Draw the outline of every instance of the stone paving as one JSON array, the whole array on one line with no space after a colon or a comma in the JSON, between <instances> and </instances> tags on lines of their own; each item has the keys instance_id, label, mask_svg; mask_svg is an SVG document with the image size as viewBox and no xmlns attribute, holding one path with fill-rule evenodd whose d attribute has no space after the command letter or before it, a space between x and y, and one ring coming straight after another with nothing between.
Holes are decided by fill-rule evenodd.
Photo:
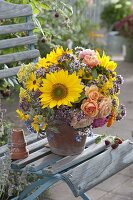
<instances>
[{"instance_id":1,"label":"stone paving","mask_svg":"<svg viewBox=\"0 0 133 200\"><path fill-rule=\"evenodd\" d=\"M120 121L120 122L115 124L112 128L102 128L95 130L95 133L104 133L113 135L117 135L124 138L125 139L129 139L133 141L133 63L128 63L121 61L120 61L118 66L118 74L121 74L124 78L125 79L125 83L121 88L121 92L120 97L121 103L125 104L127 109L127 115L124 120ZM130 165L130 166L103 182L87 192L88 195L90 196L91 200L133 200L133 165ZM75 198L70 190L67 185L63 182L58 182L57 184L53 186L50 190L51 196L54 200L81 200L81 197ZM10 100L7 104L7 101L2 101L2 105L4 109L6 105L7 111L5 114L5 118L15 123L17 127L24 127L24 124L16 117L15 116L15 109L17 106L17 100L15 99L10 102Z\"/></svg>"}]
</instances>

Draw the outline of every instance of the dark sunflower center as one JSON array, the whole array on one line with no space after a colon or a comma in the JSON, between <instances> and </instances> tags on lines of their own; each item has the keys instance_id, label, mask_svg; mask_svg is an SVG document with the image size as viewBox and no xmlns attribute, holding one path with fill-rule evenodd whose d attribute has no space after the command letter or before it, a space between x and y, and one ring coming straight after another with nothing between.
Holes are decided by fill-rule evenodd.
<instances>
[{"instance_id":1,"label":"dark sunflower center","mask_svg":"<svg viewBox=\"0 0 133 200\"><path fill-rule=\"evenodd\" d=\"M66 97L68 93L68 90L66 86L62 84L58 84L60 83L53 85L52 94L52 98L56 100L58 100L62 99Z\"/></svg>"},{"instance_id":2,"label":"dark sunflower center","mask_svg":"<svg viewBox=\"0 0 133 200\"><path fill-rule=\"evenodd\" d=\"M34 80L33 83L34 86L36 84L36 80Z\"/></svg>"}]
</instances>

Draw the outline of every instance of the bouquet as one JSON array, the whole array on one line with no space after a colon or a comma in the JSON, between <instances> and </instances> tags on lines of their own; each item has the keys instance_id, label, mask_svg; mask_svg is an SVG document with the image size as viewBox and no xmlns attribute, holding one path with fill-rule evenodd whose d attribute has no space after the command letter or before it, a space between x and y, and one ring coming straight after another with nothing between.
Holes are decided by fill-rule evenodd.
<instances>
[{"instance_id":1,"label":"bouquet","mask_svg":"<svg viewBox=\"0 0 133 200\"><path fill-rule=\"evenodd\" d=\"M18 80L21 85L19 97L20 99L19 105L20 107L17 112L21 119L25 121L30 130L39 133L43 132L54 120L60 120L64 123L72 127L81 133L85 133L88 128L97 128L105 125L108 127L112 126L115 122L121 120L125 114L125 107L119 103L119 99L118 96L120 92L120 86L123 82L123 79L121 75L117 75L116 71L117 63L113 62L104 52L100 53L98 50L85 49L81 47L77 47L73 50L69 49L64 50L63 47L58 47L52 50L46 57L42 58L41 57L37 63L30 63L27 65L23 64L18 73Z\"/></svg>"}]
</instances>

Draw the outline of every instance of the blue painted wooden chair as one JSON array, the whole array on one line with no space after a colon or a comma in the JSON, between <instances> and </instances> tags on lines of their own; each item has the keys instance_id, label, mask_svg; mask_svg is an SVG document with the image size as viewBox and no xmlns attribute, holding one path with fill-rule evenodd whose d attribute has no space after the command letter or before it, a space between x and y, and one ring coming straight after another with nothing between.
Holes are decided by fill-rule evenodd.
<instances>
[{"instance_id":1,"label":"blue painted wooden chair","mask_svg":"<svg viewBox=\"0 0 133 200\"><path fill-rule=\"evenodd\" d=\"M98 144L95 143L95 139L99 136L97 134L87 138L86 147L84 151L80 155L72 156L67 156L65 157L56 155L51 152L46 138L42 139L38 139L36 134L26 136L26 140L28 145L29 153L29 157L24 159L12 162L12 169L19 171L28 170L28 173L34 174L38 175L38 180L32 183L27 187L24 190L19 197L14 198L14 200L34 200L44 191L58 181L62 180L66 182L73 193L75 197L81 196L85 200L89 200L91 199L84 193L95 186L118 172L133 163L133 145L131 141L127 140L122 143L118 148L114 150L110 147L107 148L104 141L102 141ZM4 49L22 45L28 45L28 50L21 52L14 53L5 55L0 55L0 64L8 64L14 62L22 61L23 62L28 59L35 59L39 57L39 52L34 45L37 39L32 32L34 25L31 20L32 12L30 5L17 5L8 3L2 0L0 0L0 20L13 18L20 17L25 17L26 20L25 23L19 24L15 24L0 26L0 34L6 34L26 31L27 36L23 37L1 40L0 41L0 49ZM19 69L19 66L14 68L4 69L0 71L0 78L10 77L11 76L16 75ZM7 145L0 147L0 158L2 159L4 155L7 150Z\"/></svg>"}]
</instances>

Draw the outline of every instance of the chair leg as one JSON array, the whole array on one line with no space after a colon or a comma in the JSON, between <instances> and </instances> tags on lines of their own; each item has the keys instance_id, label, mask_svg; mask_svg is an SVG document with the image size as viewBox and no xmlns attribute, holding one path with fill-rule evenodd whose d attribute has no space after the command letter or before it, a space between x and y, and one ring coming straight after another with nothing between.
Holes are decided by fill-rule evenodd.
<instances>
[{"instance_id":1,"label":"chair leg","mask_svg":"<svg viewBox=\"0 0 133 200\"><path fill-rule=\"evenodd\" d=\"M84 193L80 195L83 199L84 200L91 200L90 197L89 197Z\"/></svg>"}]
</instances>

